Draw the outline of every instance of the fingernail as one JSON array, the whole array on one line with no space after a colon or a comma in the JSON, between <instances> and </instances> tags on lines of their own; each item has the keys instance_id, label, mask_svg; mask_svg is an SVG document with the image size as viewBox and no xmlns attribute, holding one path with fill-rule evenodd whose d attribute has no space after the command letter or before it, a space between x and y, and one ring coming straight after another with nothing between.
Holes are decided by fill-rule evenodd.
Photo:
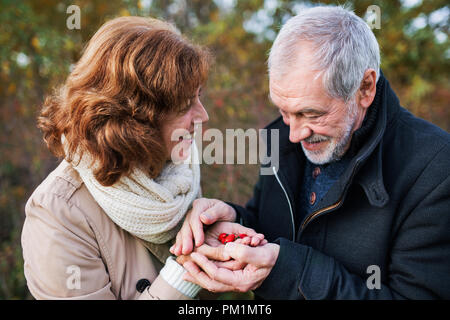
<instances>
[{"instance_id":1,"label":"fingernail","mask_svg":"<svg viewBox=\"0 0 450 320\"><path fill-rule=\"evenodd\" d=\"M203 219L210 220L211 218L208 214L204 213L201 214L201 215Z\"/></svg>"}]
</instances>

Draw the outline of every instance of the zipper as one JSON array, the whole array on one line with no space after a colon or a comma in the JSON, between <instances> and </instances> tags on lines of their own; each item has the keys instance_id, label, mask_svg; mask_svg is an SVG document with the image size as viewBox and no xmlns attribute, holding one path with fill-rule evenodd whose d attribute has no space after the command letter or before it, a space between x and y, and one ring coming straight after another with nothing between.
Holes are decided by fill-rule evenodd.
<instances>
[{"instance_id":1,"label":"zipper","mask_svg":"<svg viewBox=\"0 0 450 320\"><path fill-rule=\"evenodd\" d=\"M271 168L272 169L276 178L284 193L288 202L289 207L291 216L292 227L292 231L293 235L292 241L295 242L296 237L295 232L295 227L294 216L292 207L291 202L288 195L286 190L280 180L277 174L277 172L275 166Z\"/></svg>"},{"instance_id":2,"label":"zipper","mask_svg":"<svg viewBox=\"0 0 450 320\"><path fill-rule=\"evenodd\" d=\"M328 207L324 208L321 209L311 214L306 218L302 224L301 229L302 227L302 231L308 223L318 215L326 211L332 210L339 206L342 202L342 200L341 198L338 202Z\"/></svg>"}]
</instances>

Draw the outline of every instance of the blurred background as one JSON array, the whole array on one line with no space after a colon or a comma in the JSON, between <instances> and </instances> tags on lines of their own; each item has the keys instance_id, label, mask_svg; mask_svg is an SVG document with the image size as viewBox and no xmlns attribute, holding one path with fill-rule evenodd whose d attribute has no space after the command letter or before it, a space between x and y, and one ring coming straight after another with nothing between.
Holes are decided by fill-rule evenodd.
<instances>
[{"instance_id":1,"label":"blurred background","mask_svg":"<svg viewBox=\"0 0 450 320\"><path fill-rule=\"evenodd\" d=\"M31 299L24 276L20 237L24 216L24 205L34 189L59 162L47 151L36 125L36 117L45 96L50 93L53 87L63 82L78 59L86 42L105 21L118 16L134 15L155 17L172 21L184 34L198 43L209 47L216 57L207 84L203 91L202 100L210 115L208 126L225 132L225 128L262 128L278 115L277 111L268 101L268 81L266 71L267 53L281 25L290 17L305 8L318 4L312 1L254 0L245 1L231 0L130 0L68 1L46 0L0 0L0 299ZM380 44L383 71L400 98L402 105L418 116L430 121L447 131L450 129L450 90L449 71L450 67L449 30L450 8L446 0L393 0L387 1L346 1L359 16L373 23L373 15L367 14L367 7L377 4L381 14L379 29L372 29ZM204 195L244 204L250 198L258 173L258 165L202 165L202 186ZM80 29L68 29L66 22L73 12L65 12L71 4L80 7ZM338 4L344 1L322 1L323 4Z\"/></svg>"}]
</instances>

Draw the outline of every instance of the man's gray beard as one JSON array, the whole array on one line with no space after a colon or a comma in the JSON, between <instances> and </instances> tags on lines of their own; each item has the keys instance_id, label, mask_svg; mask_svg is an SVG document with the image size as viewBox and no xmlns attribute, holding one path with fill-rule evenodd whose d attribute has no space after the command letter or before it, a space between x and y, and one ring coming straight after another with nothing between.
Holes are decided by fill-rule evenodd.
<instances>
[{"instance_id":1,"label":"man's gray beard","mask_svg":"<svg viewBox=\"0 0 450 320\"><path fill-rule=\"evenodd\" d=\"M345 154L348 149L349 145L348 144L352 137L352 130L354 127L356 120L357 112L357 108L356 101L352 100L349 104L350 111L346 119L346 126L344 132L342 136L333 147L333 142L330 142L326 149L320 152L312 152L304 148L302 143L301 146L305 155L310 162L314 164L319 165L330 163L335 161L339 161ZM310 142L315 142L331 140L331 138L323 135L314 134L303 141ZM320 155L325 153L326 156L323 156L318 159L316 155L320 156Z\"/></svg>"}]
</instances>

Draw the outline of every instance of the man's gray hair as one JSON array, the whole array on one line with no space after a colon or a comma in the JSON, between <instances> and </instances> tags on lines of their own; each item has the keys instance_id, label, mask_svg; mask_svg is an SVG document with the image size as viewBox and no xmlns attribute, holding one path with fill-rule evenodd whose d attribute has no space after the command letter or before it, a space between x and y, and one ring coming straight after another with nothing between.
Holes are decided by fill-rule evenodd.
<instances>
[{"instance_id":1,"label":"man's gray hair","mask_svg":"<svg viewBox=\"0 0 450 320\"><path fill-rule=\"evenodd\" d=\"M289 72L293 67L301 51L301 41L310 41L313 45L315 66L323 75L323 86L332 97L348 101L352 98L360 86L365 71L370 68L376 70L378 80L379 76L380 56L378 43L373 33L365 21L346 8L338 6L320 6L306 9L299 14L289 19L284 25L277 36L271 49L268 61L269 77L281 77Z\"/></svg>"}]
</instances>

